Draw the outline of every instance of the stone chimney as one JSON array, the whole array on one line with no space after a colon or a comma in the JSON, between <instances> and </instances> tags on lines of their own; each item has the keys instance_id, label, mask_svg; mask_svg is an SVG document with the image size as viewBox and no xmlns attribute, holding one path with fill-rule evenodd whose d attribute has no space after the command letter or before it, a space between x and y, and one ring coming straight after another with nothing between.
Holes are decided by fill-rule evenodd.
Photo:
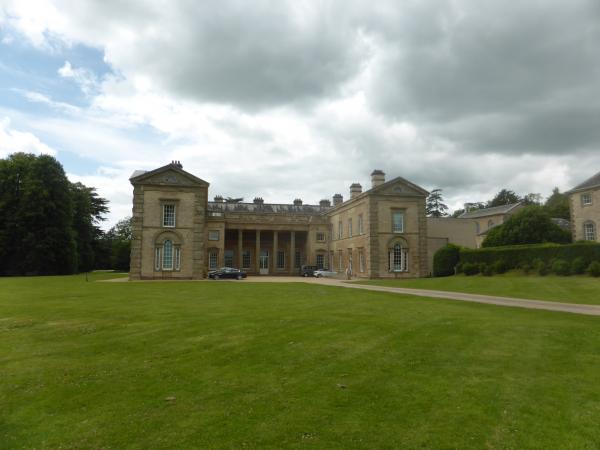
<instances>
[{"instance_id":1,"label":"stone chimney","mask_svg":"<svg viewBox=\"0 0 600 450\"><path fill-rule=\"evenodd\" d=\"M362 193L362 186L358 183L353 183L350 187L350 197L351 199L354 198Z\"/></svg>"},{"instance_id":2,"label":"stone chimney","mask_svg":"<svg viewBox=\"0 0 600 450\"><path fill-rule=\"evenodd\" d=\"M173 165L179 168L180 169L184 168L183 167L180 161L178 160L172 160L171 163L171 165Z\"/></svg>"},{"instance_id":3,"label":"stone chimney","mask_svg":"<svg viewBox=\"0 0 600 450\"><path fill-rule=\"evenodd\" d=\"M372 189L373 188L374 188L381 185L385 183L385 173L381 170L374 170L371 174Z\"/></svg>"},{"instance_id":4,"label":"stone chimney","mask_svg":"<svg viewBox=\"0 0 600 450\"><path fill-rule=\"evenodd\" d=\"M331 201L327 199L323 199L319 201L319 206L323 208L330 207L331 205Z\"/></svg>"},{"instance_id":5,"label":"stone chimney","mask_svg":"<svg viewBox=\"0 0 600 450\"><path fill-rule=\"evenodd\" d=\"M224 201L224 198L220 195L218 195L214 197L214 202L221 203L225 202Z\"/></svg>"},{"instance_id":6,"label":"stone chimney","mask_svg":"<svg viewBox=\"0 0 600 450\"><path fill-rule=\"evenodd\" d=\"M333 205L336 206L342 203L343 203L343 196L340 194L335 194L333 197Z\"/></svg>"},{"instance_id":7,"label":"stone chimney","mask_svg":"<svg viewBox=\"0 0 600 450\"><path fill-rule=\"evenodd\" d=\"M302 199L297 198L297 199L294 200L293 203L294 206L302 206L303 202Z\"/></svg>"},{"instance_id":8,"label":"stone chimney","mask_svg":"<svg viewBox=\"0 0 600 450\"><path fill-rule=\"evenodd\" d=\"M255 197L253 201L253 203L259 205L263 205L264 203L264 201L262 197Z\"/></svg>"}]
</instances>

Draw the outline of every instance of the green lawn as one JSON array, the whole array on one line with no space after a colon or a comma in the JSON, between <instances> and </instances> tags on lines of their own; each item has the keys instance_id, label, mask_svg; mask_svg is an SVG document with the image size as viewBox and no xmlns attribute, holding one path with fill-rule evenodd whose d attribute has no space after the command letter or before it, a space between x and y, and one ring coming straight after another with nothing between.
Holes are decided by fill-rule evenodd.
<instances>
[{"instance_id":1,"label":"green lawn","mask_svg":"<svg viewBox=\"0 0 600 450\"><path fill-rule=\"evenodd\" d=\"M94 283L78 277L0 279L0 448L79 449L295 448L368 449L402 448L519 449L532 448L591 449L600 447L600 318L595 317L429 299L308 284L214 282Z\"/></svg>"},{"instance_id":2,"label":"green lawn","mask_svg":"<svg viewBox=\"0 0 600 450\"><path fill-rule=\"evenodd\" d=\"M357 283L396 287L450 291L531 299L586 304L600 304L600 279L587 276L574 276L568 277L548 276L544 277L519 275L515 273L508 273L503 275L496 275L492 277L486 277L481 275L473 276L467 276L461 275L449 277L399 280L371 280Z\"/></svg>"}]
</instances>

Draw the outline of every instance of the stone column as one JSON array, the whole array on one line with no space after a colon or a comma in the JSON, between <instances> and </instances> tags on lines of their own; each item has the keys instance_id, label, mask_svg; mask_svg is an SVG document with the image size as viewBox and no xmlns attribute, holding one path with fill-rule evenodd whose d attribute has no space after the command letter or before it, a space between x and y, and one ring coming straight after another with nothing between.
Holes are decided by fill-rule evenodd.
<instances>
[{"instance_id":1,"label":"stone column","mask_svg":"<svg viewBox=\"0 0 600 450\"><path fill-rule=\"evenodd\" d=\"M255 259L255 270L257 274L259 274L260 260L260 245L261 247L260 240L261 232L260 230L256 230L256 238Z\"/></svg>"},{"instance_id":2,"label":"stone column","mask_svg":"<svg viewBox=\"0 0 600 450\"><path fill-rule=\"evenodd\" d=\"M242 270L243 260L242 254L243 252L243 230L239 228L238 233L238 268Z\"/></svg>"},{"instance_id":3,"label":"stone column","mask_svg":"<svg viewBox=\"0 0 600 450\"><path fill-rule=\"evenodd\" d=\"M272 261L273 272L276 272L277 268L277 263L278 243L278 231L273 231L273 250Z\"/></svg>"},{"instance_id":4,"label":"stone column","mask_svg":"<svg viewBox=\"0 0 600 450\"><path fill-rule=\"evenodd\" d=\"M295 273L295 266L294 268L295 261L295 231L291 231L290 234L290 245L289 266L289 271L291 274Z\"/></svg>"}]
</instances>

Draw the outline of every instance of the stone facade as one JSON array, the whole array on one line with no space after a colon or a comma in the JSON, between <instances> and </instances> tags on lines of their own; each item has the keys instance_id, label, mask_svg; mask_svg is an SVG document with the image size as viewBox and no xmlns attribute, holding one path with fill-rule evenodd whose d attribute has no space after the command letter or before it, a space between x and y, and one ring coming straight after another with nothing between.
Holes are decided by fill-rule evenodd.
<instances>
[{"instance_id":1,"label":"stone facade","mask_svg":"<svg viewBox=\"0 0 600 450\"><path fill-rule=\"evenodd\" d=\"M525 204L517 203L482 209L468 211L459 216L460 219L468 219L475 222L476 230L476 247L480 248L482 243L490 230L495 227L504 223L512 215L523 208Z\"/></svg>"},{"instance_id":2,"label":"stone facade","mask_svg":"<svg viewBox=\"0 0 600 450\"><path fill-rule=\"evenodd\" d=\"M219 196L208 202L208 183L183 170L178 161L149 172L136 171L130 179L133 186L133 236L130 279L197 279L206 277L209 270L225 266L239 267L251 275L298 275L302 265L310 265L335 271L342 276L350 270L354 278L398 278L427 276L430 272L430 261L425 203L428 192L401 177L386 182L384 172L374 171L371 177L372 187L363 193L360 184L354 183L350 188L350 198L344 202L340 193L333 196L333 204L328 200L322 200L319 205L304 205L299 199L290 204L270 204L257 197L252 203L228 201Z\"/></svg>"},{"instance_id":3,"label":"stone facade","mask_svg":"<svg viewBox=\"0 0 600 450\"><path fill-rule=\"evenodd\" d=\"M600 236L598 230L600 223L600 172L577 186L568 192L569 197L571 221L571 230L574 241L587 240L596 241L600 242Z\"/></svg>"}]
</instances>

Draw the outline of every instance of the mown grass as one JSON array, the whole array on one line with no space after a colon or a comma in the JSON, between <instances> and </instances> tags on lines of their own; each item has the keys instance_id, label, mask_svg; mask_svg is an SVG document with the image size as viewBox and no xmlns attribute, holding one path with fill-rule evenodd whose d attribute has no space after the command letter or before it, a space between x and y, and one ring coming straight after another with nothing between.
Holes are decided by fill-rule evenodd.
<instances>
[{"instance_id":1,"label":"mown grass","mask_svg":"<svg viewBox=\"0 0 600 450\"><path fill-rule=\"evenodd\" d=\"M78 277L0 279L0 448L144 449L233 448L503 448L597 448L600 444L600 318L412 297L307 284L216 282L94 283Z\"/></svg>"},{"instance_id":2,"label":"mown grass","mask_svg":"<svg viewBox=\"0 0 600 450\"><path fill-rule=\"evenodd\" d=\"M357 283L386 286L459 292L520 298L584 304L600 304L600 279L587 276L572 276L568 277L560 276L526 276L515 273L507 273L507 274L488 277L482 275L472 276L459 275L448 277L395 280L377 280L361 281Z\"/></svg>"}]
</instances>

